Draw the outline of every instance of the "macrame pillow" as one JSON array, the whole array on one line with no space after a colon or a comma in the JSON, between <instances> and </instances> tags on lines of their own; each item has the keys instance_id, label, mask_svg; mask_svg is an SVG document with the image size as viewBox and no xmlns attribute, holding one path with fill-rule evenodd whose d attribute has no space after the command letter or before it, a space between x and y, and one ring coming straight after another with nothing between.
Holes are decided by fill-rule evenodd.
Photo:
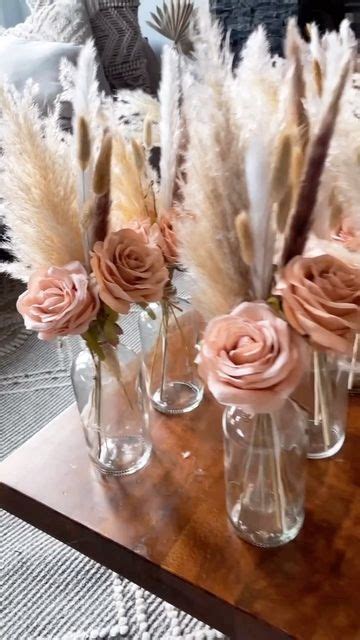
<instances>
[{"instance_id":1,"label":"macrame pillow","mask_svg":"<svg viewBox=\"0 0 360 640\"><path fill-rule=\"evenodd\" d=\"M87 0L88 10L95 43L108 81L112 91L124 88L141 88L147 90L151 89L147 69L147 60L137 14L139 0Z\"/></svg>"}]
</instances>

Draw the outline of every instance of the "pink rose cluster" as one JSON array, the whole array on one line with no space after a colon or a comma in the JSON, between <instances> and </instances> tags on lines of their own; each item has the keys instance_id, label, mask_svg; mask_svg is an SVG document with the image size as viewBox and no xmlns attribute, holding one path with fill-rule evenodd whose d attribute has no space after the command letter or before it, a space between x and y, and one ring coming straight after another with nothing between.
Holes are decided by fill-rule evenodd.
<instances>
[{"instance_id":1,"label":"pink rose cluster","mask_svg":"<svg viewBox=\"0 0 360 640\"><path fill-rule=\"evenodd\" d=\"M154 242L149 242L148 236L141 227L136 229L126 228L108 235L103 242L96 242L90 259L93 275L89 275L83 266L78 262L73 262L61 267L51 267L37 271L31 277L26 291L19 297L17 308L24 318L26 327L38 332L39 339L50 340L60 336L86 333L90 324L97 316L101 301L117 313L127 314L132 303L146 304L160 300L169 277L162 249Z\"/></svg>"},{"instance_id":2,"label":"pink rose cluster","mask_svg":"<svg viewBox=\"0 0 360 640\"><path fill-rule=\"evenodd\" d=\"M297 386L304 371L307 353L305 343L289 326L285 321L275 314L269 306L263 302L243 302L228 315L214 318L207 326L198 360L200 374L217 401L225 405L239 405L248 413L276 411Z\"/></svg>"}]
</instances>

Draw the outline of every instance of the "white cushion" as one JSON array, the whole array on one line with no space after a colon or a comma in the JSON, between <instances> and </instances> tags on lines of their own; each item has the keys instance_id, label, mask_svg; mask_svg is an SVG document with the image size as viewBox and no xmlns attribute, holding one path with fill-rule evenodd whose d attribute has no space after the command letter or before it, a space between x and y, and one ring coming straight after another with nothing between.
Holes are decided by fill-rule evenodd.
<instances>
[{"instance_id":1,"label":"white cushion","mask_svg":"<svg viewBox=\"0 0 360 640\"><path fill-rule=\"evenodd\" d=\"M17 89L22 90L26 82L30 78L39 85L38 104L45 114L52 105L56 97L62 90L59 80L59 67L62 57L68 58L71 62L76 63L81 47L73 44L53 42L38 42L6 37L8 38L0 38L0 82L6 77L9 83L15 85Z\"/></svg>"}]
</instances>

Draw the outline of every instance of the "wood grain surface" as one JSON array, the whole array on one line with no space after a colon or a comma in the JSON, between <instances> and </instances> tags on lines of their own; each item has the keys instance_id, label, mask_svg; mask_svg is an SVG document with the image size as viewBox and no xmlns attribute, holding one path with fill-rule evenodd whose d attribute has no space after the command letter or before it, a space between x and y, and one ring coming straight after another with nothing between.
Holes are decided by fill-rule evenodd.
<instances>
[{"instance_id":1,"label":"wood grain surface","mask_svg":"<svg viewBox=\"0 0 360 640\"><path fill-rule=\"evenodd\" d=\"M154 449L149 465L139 473L121 480L100 475L88 459L77 411L73 406L51 423L5 460L0 469L0 505L10 512L135 582L235 639L354 640L360 638L359 616L360 608L360 502L359 497L360 467L360 399L352 398L350 405L347 440L343 448L333 459L308 462L307 506L305 524L297 539L284 547L264 550L253 547L239 539L227 519L225 511L221 422L221 408L207 397L201 407L190 415L169 418L155 413L152 418Z\"/></svg>"}]
</instances>

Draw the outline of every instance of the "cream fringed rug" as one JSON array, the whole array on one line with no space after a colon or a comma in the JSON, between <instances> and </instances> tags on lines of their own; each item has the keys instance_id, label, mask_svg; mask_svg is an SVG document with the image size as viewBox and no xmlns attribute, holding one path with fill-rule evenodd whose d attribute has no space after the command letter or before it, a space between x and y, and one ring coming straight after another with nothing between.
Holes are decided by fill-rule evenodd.
<instances>
[{"instance_id":1,"label":"cream fringed rug","mask_svg":"<svg viewBox=\"0 0 360 640\"><path fill-rule=\"evenodd\" d=\"M77 552L4 512L0 512L0 613L1 627L0 636L2 640L87 640L94 639L169 640L173 638L199 639L224 638L220 634L83 556ZM70 404L73 400L68 371L72 348L68 345L59 353L55 346L44 343L24 330L22 320L16 312L15 301L21 289L18 284L0 277L0 456L5 457ZM126 322L131 324L131 341L128 346L139 349L136 318L134 314L127 317ZM44 465L52 462L44 459Z\"/></svg>"}]
</instances>

